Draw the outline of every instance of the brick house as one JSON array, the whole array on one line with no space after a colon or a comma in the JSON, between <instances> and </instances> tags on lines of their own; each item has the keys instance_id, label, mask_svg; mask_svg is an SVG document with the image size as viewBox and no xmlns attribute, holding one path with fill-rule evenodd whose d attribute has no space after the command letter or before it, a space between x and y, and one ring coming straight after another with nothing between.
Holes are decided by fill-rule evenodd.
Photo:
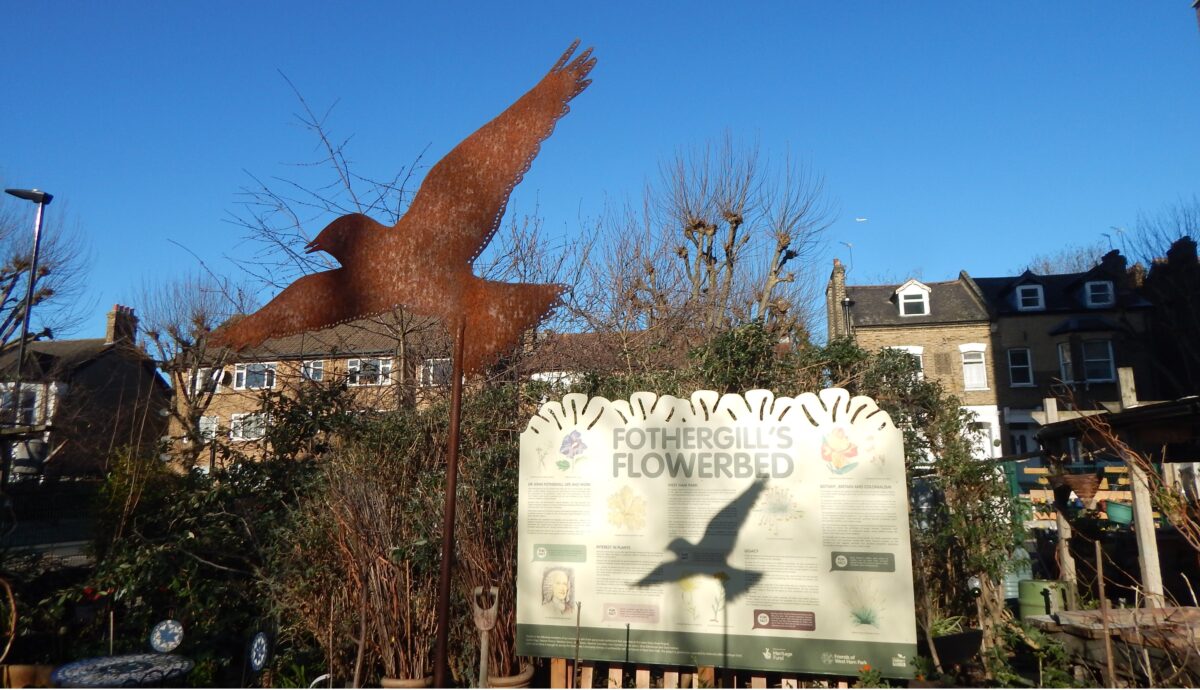
<instances>
[{"instance_id":1,"label":"brick house","mask_svg":"<svg viewBox=\"0 0 1200 690\"><path fill-rule=\"evenodd\" d=\"M1024 453L1038 449L1033 435L1038 426L1033 413L1041 411L1043 398L1059 397L1067 407L1082 410L1119 409L1118 367L1132 367L1137 389L1145 399L1154 397L1152 356L1147 345L1151 304L1138 293L1135 273L1128 271L1125 258L1115 249L1104 256L1101 262L1087 272L1039 276L1027 271L1019 276L973 279L987 299L996 327L993 334L995 366L1001 377L997 400L1006 427L1005 453Z\"/></svg>"},{"instance_id":2,"label":"brick house","mask_svg":"<svg viewBox=\"0 0 1200 690\"><path fill-rule=\"evenodd\" d=\"M0 352L0 379L3 390L2 417L7 435L18 434L32 444L19 444L15 476L36 473L40 468L47 477L102 474L113 451L127 446L151 451L164 432L171 391L166 381L157 373L154 360L135 345L138 321L131 308L116 305L108 315L105 338L27 342L26 359L22 374L21 400L14 430L13 391L17 371L18 347L14 342Z\"/></svg>"},{"instance_id":3,"label":"brick house","mask_svg":"<svg viewBox=\"0 0 1200 690\"><path fill-rule=\"evenodd\" d=\"M397 314L342 324L322 330L269 339L259 346L216 360L218 353L210 353L206 365L190 369L186 378L191 382L187 396L177 394L175 403L178 414L172 421L169 433L175 442L186 446L189 442L180 420L188 417L185 407L190 399L197 411L197 431L202 440L225 439L248 455L258 454L268 421L261 412L264 397L271 393L294 394L300 387L344 382L356 408L368 411L387 411L409 404L420 404L432 397L443 395L451 379L450 347L444 331L427 320L417 320Z\"/></svg>"},{"instance_id":4,"label":"brick house","mask_svg":"<svg viewBox=\"0 0 1200 690\"><path fill-rule=\"evenodd\" d=\"M451 376L450 342L446 330L431 320L406 317L399 313L342 324L321 330L267 340L263 344L216 361L212 352L205 365L188 370L189 391L175 396L176 415L172 418L169 433L180 456L204 463L204 454L192 446L182 423L194 415L196 436L200 443L220 439L248 456L259 455L269 420L261 414L264 396L271 394L295 395L304 385L345 383L356 409L387 412L407 406L419 406L449 395ZM524 380L567 386L579 380L582 372L625 370L634 365L622 355L639 334L529 332L523 347L494 366L487 376L514 376ZM655 365L676 366L684 361L684 347L668 347L656 352ZM186 409L189 402L197 409L190 415Z\"/></svg>"},{"instance_id":5,"label":"brick house","mask_svg":"<svg viewBox=\"0 0 1200 690\"><path fill-rule=\"evenodd\" d=\"M983 295L965 272L952 281L926 283L913 279L899 285L845 285L845 267L836 258L826 294L829 339L851 336L862 348L870 351L891 348L908 352L917 358L923 375L938 382L950 393L958 397L966 408L976 414L982 438L978 455L999 456L1000 421L997 403L997 379L992 345L991 318Z\"/></svg>"},{"instance_id":6,"label":"brick house","mask_svg":"<svg viewBox=\"0 0 1200 690\"><path fill-rule=\"evenodd\" d=\"M836 259L826 293L829 338L851 336L868 351L889 347L909 351L920 359L924 374L938 381L978 416L982 429L992 442L991 457L1036 451L1036 413L1041 411L1043 398L1056 397L1078 409L1106 409L1120 399L1116 373L1118 367L1133 367L1139 391L1154 391L1146 339L1150 304L1136 291L1135 277L1118 251L1112 251L1093 269L1081 273L973 278L964 271L953 281L924 283L912 279L900 285L846 286L844 268Z\"/></svg>"}]
</instances>

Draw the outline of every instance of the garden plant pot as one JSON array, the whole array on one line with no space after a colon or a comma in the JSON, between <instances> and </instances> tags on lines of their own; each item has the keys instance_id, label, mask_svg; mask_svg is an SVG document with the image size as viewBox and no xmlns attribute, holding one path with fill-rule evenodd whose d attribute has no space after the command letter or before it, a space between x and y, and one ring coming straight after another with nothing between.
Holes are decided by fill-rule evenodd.
<instances>
[{"instance_id":1,"label":"garden plant pot","mask_svg":"<svg viewBox=\"0 0 1200 690\"><path fill-rule=\"evenodd\" d=\"M522 664L519 674L509 676L494 676L488 673L487 683L487 687L494 688L529 688L535 669L532 663Z\"/></svg>"},{"instance_id":2,"label":"garden plant pot","mask_svg":"<svg viewBox=\"0 0 1200 690\"><path fill-rule=\"evenodd\" d=\"M972 658L981 648L983 636L983 630L972 629L961 632L932 638L943 668L960 664Z\"/></svg>"},{"instance_id":3,"label":"garden plant pot","mask_svg":"<svg viewBox=\"0 0 1200 690\"><path fill-rule=\"evenodd\" d=\"M1115 524L1122 525L1130 525L1133 520L1133 513L1132 506L1110 500L1105 502L1104 509L1109 521Z\"/></svg>"},{"instance_id":4,"label":"garden plant pot","mask_svg":"<svg viewBox=\"0 0 1200 690\"><path fill-rule=\"evenodd\" d=\"M432 687L433 683L433 676L431 675L422 678L399 678L383 677L380 685L384 688L423 688Z\"/></svg>"},{"instance_id":5,"label":"garden plant pot","mask_svg":"<svg viewBox=\"0 0 1200 690\"><path fill-rule=\"evenodd\" d=\"M9 688L20 688L35 687L44 688L51 687L51 676L54 669L54 665L16 664L1 665L2 677L0 687Z\"/></svg>"}]
</instances>

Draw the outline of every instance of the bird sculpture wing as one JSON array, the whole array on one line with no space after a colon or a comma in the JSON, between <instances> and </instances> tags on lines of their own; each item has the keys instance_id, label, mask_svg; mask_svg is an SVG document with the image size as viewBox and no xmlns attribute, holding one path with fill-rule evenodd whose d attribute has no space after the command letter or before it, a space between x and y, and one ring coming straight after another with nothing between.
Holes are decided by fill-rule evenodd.
<instances>
[{"instance_id":1,"label":"bird sculpture wing","mask_svg":"<svg viewBox=\"0 0 1200 690\"><path fill-rule=\"evenodd\" d=\"M596 62L589 49L570 59L578 45L576 40L538 84L502 113L459 144L434 166L426 176L407 213L395 227L405 235L432 231L438 233L438 240L427 244L423 249L435 264L450 266L472 263L494 235L505 212L511 191L521 180L539 151L541 142L551 134L558 119L569 111L567 103L592 83L586 77Z\"/></svg>"},{"instance_id":2,"label":"bird sculpture wing","mask_svg":"<svg viewBox=\"0 0 1200 690\"><path fill-rule=\"evenodd\" d=\"M266 337L277 337L331 326L345 319L345 315L357 313L358 309L353 292L344 288L343 268L302 276L286 288L266 305L254 313L229 323L213 333L210 339L211 345L228 347L236 351L259 345Z\"/></svg>"}]
</instances>

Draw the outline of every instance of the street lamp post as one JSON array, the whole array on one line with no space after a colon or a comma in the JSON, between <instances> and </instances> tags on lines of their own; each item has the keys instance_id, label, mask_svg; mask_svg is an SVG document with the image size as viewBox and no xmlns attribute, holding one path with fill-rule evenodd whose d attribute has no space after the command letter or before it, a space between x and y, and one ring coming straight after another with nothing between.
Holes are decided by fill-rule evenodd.
<instances>
[{"instance_id":1,"label":"street lamp post","mask_svg":"<svg viewBox=\"0 0 1200 690\"><path fill-rule=\"evenodd\" d=\"M34 189L30 190L20 189L5 189L7 194L36 203L37 207L34 227L33 246L19 342L16 375L12 390L13 418L14 426L20 426L21 392L25 361L30 316L37 275L41 230L45 206L52 202L53 196L49 193ZM7 485L10 467L10 453L5 452L5 460L0 468L0 490Z\"/></svg>"}]
</instances>

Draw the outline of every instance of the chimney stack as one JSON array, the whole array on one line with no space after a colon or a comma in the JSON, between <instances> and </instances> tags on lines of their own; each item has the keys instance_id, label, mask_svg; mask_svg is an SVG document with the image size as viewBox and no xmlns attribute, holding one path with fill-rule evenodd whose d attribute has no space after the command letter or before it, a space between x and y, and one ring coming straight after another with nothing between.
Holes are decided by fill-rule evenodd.
<instances>
[{"instance_id":1,"label":"chimney stack","mask_svg":"<svg viewBox=\"0 0 1200 690\"><path fill-rule=\"evenodd\" d=\"M849 324L846 311L848 307L845 279L845 267L838 259L834 257L832 271L826 290L827 324L830 339L844 337L849 335Z\"/></svg>"},{"instance_id":2,"label":"chimney stack","mask_svg":"<svg viewBox=\"0 0 1200 690\"><path fill-rule=\"evenodd\" d=\"M116 304L107 317L106 342L110 344L123 341L131 345L135 343L138 323L138 319L134 314L133 308Z\"/></svg>"}]
</instances>

